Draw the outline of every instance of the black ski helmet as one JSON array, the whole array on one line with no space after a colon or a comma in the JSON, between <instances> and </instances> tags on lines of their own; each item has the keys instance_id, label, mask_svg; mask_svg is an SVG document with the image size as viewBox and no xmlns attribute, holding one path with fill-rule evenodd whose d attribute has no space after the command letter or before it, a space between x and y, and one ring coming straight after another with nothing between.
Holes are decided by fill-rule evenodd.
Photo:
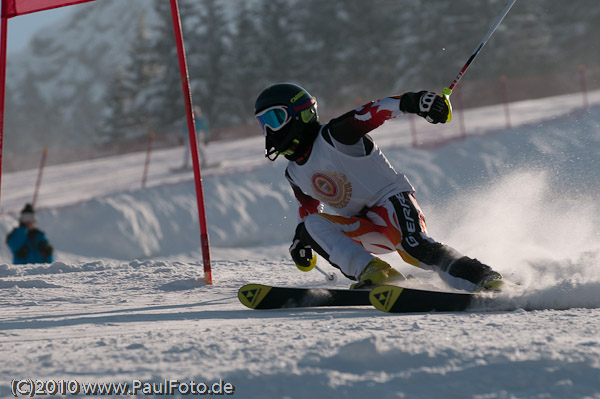
<instances>
[{"instance_id":1,"label":"black ski helmet","mask_svg":"<svg viewBox=\"0 0 600 399\"><path fill-rule=\"evenodd\" d=\"M315 97L311 96L304 88L292 83L278 83L268 87L261 92L255 101L255 115L265 136L265 156L271 160L275 160L280 153L290 160L307 131L315 131L314 127L318 124L317 103Z\"/></svg>"}]
</instances>

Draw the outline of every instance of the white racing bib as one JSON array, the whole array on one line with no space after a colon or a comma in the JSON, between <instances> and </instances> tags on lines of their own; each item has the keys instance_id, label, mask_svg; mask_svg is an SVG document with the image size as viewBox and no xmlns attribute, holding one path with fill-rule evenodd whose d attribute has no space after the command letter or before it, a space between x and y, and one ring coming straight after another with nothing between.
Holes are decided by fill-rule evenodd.
<instances>
[{"instance_id":1,"label":"white racing bib","mask_svg":"<svg viewBox=\"0 0 600 399\"><path fill-rule=\"evenodd\" d=\"M339 214L343 216L356 216L366 207L370 207L394 193L414 190L407 178L402 174L396 171L376 144L370 154L360 156L350 155L354 146L362 147L362 141L352 146L343 145L332 139L337 148L329 144L320 133L313 143L313 147L308 161L303 166L291 161L287 168L288 172L293 182L305 193L334 209Z\"/></svg>"}]
</instances>

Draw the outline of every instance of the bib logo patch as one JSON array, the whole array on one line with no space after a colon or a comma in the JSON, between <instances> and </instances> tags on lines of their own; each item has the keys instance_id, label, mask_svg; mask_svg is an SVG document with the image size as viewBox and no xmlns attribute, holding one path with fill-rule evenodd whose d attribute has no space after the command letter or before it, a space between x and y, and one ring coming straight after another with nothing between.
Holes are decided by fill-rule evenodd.
<instances>
[{"instance_id":1,"label":"bib logo patch","mask_svg":"<svg viewBox=\"0 0 600 399\"><path fill-rule=\"evenodd\" d=\"M312 177L312 185L315 196L321 201L334 208L340 209L345 207L350 200L352 193L352 186L344 174L337 173L317 172Z\"/></svg>"}]
</instances>

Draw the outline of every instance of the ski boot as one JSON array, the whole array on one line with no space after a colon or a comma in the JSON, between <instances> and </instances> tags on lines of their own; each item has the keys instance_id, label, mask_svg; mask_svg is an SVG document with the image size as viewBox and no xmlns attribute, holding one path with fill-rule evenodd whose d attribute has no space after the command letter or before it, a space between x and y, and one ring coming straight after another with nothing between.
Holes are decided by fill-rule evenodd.
<instances>
[{"instance_id":1,"label":"ski boot","mask_svg":"<svg viewBox=\"0 0 600 399\"><path fill-rule=\"evenodd\" d=\"M485 277L476 286L473 292L497 292L502 290L505 284L502 276L499 272L491 271L492 272Z\"/></svg>"},{"instance_id":2,"label":"ski boot","mask_svg":"<svg viewBox=\"0 0 600 399\"><path fill-rule=\"evenodd\" d=\"M500 291L504 283L502 279L502 275L495 271L490 267L477 260L465 256L460 258L451 264L447 271L451 276L467 280L475 285L473 292Z\"/></svg>"},{"instance_id":3,"label":"ski boot","mask_svg":"<svg viewBox=\"0 0 600 399\"><path fill-rule=\"evenodd\" d=\"M366 266L358 277L358 282L350 286L350 289L362 289L387 282L390 280L405 280L405 277L401 273L394 269L387 263L379 258L375 257Z\"/></svg>"}]
</instances>

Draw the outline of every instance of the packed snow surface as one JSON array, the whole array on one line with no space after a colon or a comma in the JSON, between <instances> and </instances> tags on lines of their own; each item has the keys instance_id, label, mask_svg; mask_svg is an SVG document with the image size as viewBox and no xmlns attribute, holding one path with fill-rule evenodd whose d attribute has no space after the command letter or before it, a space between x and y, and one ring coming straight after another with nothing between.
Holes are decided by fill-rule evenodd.
<instances>
[{"instance_id":1,"label":"packed snow surface","mask_svg":"<svg viewBox=\"0 0 600 399\"><path fill-rule=\"evenodd\" d=\"M466 312L388 315L369 307L253 311L240 305L236 292L244 283L255 282L285 286L346 287L351 283L340 274L336 283L327 282L319 271L299 272L286 253L296 222L296 203L283 176L285 161L264 161L262 137L210 144L206 149L209 165L202 173L210 241L214 285L204 285L193 172L177 170L183 159L183 148L152 152L147 187L140 186L146 153L141 153L45 168L38 204L38 227L46 232L57 251L56 263L40 265L13 265L6 245L0 249L0 397L10 397L18 387L24 395L31 383L48 391L78 392L81 397L92 383L122 383L139 397L161 394L168 386L175 397L191 392L228 394L241 398L600 398L600 228L598 199L600 170L600 108L579 109L577 95L511 104L512 129L504 128L502 107L488 107L465 112L468 137L435 147L412 148L408 118L390 122L371 134L395 167L409 177L415 188L432 236L493 266L510 280L522 283L518 290L509 290L488 307L475 306ZM18 212L32 196L37 170L2 175L2 210L0 232L5 236L16 223ZM422 284L444 288L438 277L406 265L392 253L385 258L405 274L413 274ZM456 133L456 121L443 127L416 122L422 141L439 140L448 131ZM599 104L599 93L590 93L591 104ZM321 259L320 266L328 272L337 272ZM125 397L114 392L104 397Z\"/></svg>"}]
</instances>

